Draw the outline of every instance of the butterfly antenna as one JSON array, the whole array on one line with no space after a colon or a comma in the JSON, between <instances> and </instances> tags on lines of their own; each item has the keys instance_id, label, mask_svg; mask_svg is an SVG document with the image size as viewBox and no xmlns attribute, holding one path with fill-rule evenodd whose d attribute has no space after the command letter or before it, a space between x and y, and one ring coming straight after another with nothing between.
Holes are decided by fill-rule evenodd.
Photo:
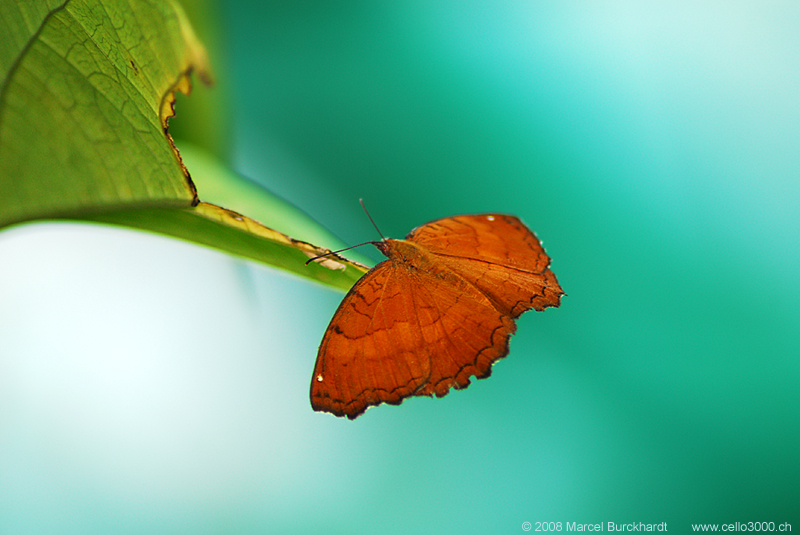
<instances>
[{"instance_id":1,"label":"butterfly antenna","mask_svg":"<svg viewBox=\"0 0 800 535\"><path fill-rule=\"evenodd\" d=\"M362 198L360 198L359 201L363 209L376 230L383 240L386 240L385 236L381 233L380 229L379 229L366 208Z\"/></svg>"},{"instance_id":2,"label":"butterfly antenna","mask_svg":"<svg viewBox=\"0 0 800 535\"><path fill-rule=\"evenodd\" d=\"M351 246L341 249L335 251L331 251L314 257L305 262L305 265L307 265L311 262L324 257L332 255L361 246L369 244L375 244L378 242L371 241L366 242ZM367 210L363 201L360 197L359 201L366 214L376 230L383 240L386 239L379 229L376 224Z\"/></svg>"},{"instance_id":3,"label":"butterfly antenna","mask_svg":"<svg viewBox=\"0 0 800 535\"><path fill-rule=\"evenodd\" d=\"M305 265L307 265L311 262L324 257L337 254L341 252L361 246L369 244L377 243L375 242L369 241L363 243L351 246L341 249L335 251L331 251L314 257L305 262Z\"/></svg>"}]
</instances>

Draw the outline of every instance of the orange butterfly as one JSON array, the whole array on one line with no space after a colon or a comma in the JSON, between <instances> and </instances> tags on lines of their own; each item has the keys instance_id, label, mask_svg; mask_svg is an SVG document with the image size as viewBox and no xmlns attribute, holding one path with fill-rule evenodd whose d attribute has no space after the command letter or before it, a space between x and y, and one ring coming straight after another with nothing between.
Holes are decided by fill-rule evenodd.
<instances>
[{"instance_id":1,"label":"orange butterfly","mask_svg":"<svg viewBox=\"0 0 800 535\"><path fill-rule=\"evenodd\" d=\"M408 396L445 396L451 388L462 389L470 384L470 377L484 378L490 376L492 364L508 354L509 337L517 329L514 320L527 310L559 306L563 292L549 266L550 260L536 236L515 216L497 214L454 216L431 222L412 230L404 240L385 239L372 243L389 259L374 267L353 286L336 311L320 345L311 385L311 404L314 409L354 419L369 407L382 403L399 404Z\"/></svg>"}]
</instances>

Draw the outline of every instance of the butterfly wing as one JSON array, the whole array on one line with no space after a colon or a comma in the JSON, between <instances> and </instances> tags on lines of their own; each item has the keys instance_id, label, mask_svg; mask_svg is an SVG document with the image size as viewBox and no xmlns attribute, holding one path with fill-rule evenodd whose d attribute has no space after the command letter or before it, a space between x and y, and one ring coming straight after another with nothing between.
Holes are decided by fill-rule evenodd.
<instances>
[{"instance_id":1,"label":"butterfly wing","mask_svg":"<svg viewBox=\"0 0 800 535\"><path fill-rule=\"evenodd\" d=\"M451 387L463 388L469 385L471 376L488 377L494 362L508 353L508 339L515 329L514 320L498 311L490 300L463 279L445 271L413 271L386 261L364 276L345 298L333 318L320 347L311 387L312 408L353 419L372 406L382 403L399 404L404 398L414 395L445 395Z\"/></svg>"},{"instance_id":2,"label":"butterfly wing","mask_svg":"<svg viewBox=\"0 0 800 535\"><path fill-rule=\"evenodd\" d=\"M554 274L549 268L550 260L537 237L517 217L501 214L484 214L459 216L437 220L418 227L409 233L406 239L422 246L447 268L462 277L491 299L499 311L514 318L532 308L540 310L550 306L558 306L563 292Z\"/></svg>"},{"instance_id":3,"label":"butterfly wing","mask_svg":"<svg viewBox=\"0 0 800 535\"><path fill-rule=\"evenodd\" d=\"M331 321L319 350L311 387L312 408L353 419L372 406L382 403L399 404L404 398L414 395L443 396L451 389L469 386L471 376L482 378L490 375L492 364L507 354L509 338L515 331L514 319L528 309L558 306L562 291L549 267L550 260L535 235L516 217L495 214L444 218L419 227L408 235L407 241L422 248L419 266L401 259L409 251L402 241L387 240L380 248L391 259L380 264L362 278L348 293Z\"/></svg>"},{"instance_id":4,"label":"butterfly wing","mask_svg":"<svg viewBox=\"0 0 800 535\"><path fill-rule=\"evenodd\" d=\"M509 338L515 331L516 327L512 318L500 312L489 298L462 278L444 270L409 273L410 283L407 290L413 299L420 327L430 358L430 372L428 380L413 395L443 397L452 387L459 389L467 387L470 383L470 377L484 378L490 376L493 363L508 354Z\"/></svg>"},{"instance_id":5,"label":"butterfly wing","mask_svg":"<svg viewBox=\"0 0 800 535\"><path fill-rule=\"evenodd\" d=\"M328 412L353 419L365 411L367 407L383 403L398 404L426 384L430 375L430 356L414 311L412 297L408 292L406 275L389 261L385 261L374 268L358 281L345 297L333 317L320 346L311 385L311 403L314 410Z\"/></svg>"}]
</instances>

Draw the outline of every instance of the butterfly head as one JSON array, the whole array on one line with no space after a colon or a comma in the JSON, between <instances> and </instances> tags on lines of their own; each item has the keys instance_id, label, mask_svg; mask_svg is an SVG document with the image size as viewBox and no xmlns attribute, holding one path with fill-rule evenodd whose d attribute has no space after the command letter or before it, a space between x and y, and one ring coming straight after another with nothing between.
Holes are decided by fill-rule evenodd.
<instances>
[{"instance_id":1,"label":"butterfly head","mask_svg":"<svg viewBox=\"0 0 800 535\"><path fill-rule=\"evenodd\" d=\"M394 243L398 241L387 238L383 238L378 241L368 242L373 245L385 256L391 258L392 252L396 247Z\"/></svg>"}]
</instances>

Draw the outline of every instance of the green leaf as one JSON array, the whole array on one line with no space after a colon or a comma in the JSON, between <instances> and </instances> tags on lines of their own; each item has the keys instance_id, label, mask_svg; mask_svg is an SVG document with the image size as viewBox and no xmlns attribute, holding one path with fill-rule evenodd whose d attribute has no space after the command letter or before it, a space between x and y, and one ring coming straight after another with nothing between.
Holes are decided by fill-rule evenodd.
<instances>
[{"instance_id":1,"label":"green leaf","mask_svg":"<svg viewBox=\"0 0 800 535\"><path fill-rule=\"evenodd\" d=\"M39 2L2 2L0 34L13 36L3 49L0 105L0 225L82 211L96 211L115 206L191 206L196 194L163 131L174 88L186 86L186 75L193 65L205 72L204 50L197 42L180 11L168 2L140 3L135 11L121 2L68 1L43 11Z\"/></svg>"},{"instance_id":2,"label":"green leaf","mask_svg":"<svg viewBox=\"0 0 800 535\"><path fill-rule=\"evenodd\" d=\"M0 227L43 219L68 219L110 223L157 232L189 240L282 268L344 290L364 273L367 267L335 256L306 268L306 258L328 251L302 240L339 245L324 229L290 205L216 164L199 164L209 190L207 198L198 193L166 130L176 90L188 92L191 71L210 82L205 52L177 2L132 2L120 0L72 0L57 2L0 2L0 103ZM296 240L261 224L276 224L302 238ZM224 203L225 208L199 199Z\"/></svg>"},{"instance_id":3,"label":"green leaf","mask_svg":"<svg viewBox=\"0 0 800 535\"><path fill-rule=\"evenodd\" d=\"M311 244L315 243L330 248L343 248L343 243L300 210L256 184L232 172L205 151L187 143L181 143L181 153L204 198L215 203L201 202L196 206L179 210L154 208L147 210L118 211L102 213L81 219L126 226L170 235L223 250L236 255L269 264L341 290L348 290L368 269L365 265L334 255L306 265L308 258L331 251ZM292 237L272 229L285 229Z\"/></svg>"}]
</instances>

